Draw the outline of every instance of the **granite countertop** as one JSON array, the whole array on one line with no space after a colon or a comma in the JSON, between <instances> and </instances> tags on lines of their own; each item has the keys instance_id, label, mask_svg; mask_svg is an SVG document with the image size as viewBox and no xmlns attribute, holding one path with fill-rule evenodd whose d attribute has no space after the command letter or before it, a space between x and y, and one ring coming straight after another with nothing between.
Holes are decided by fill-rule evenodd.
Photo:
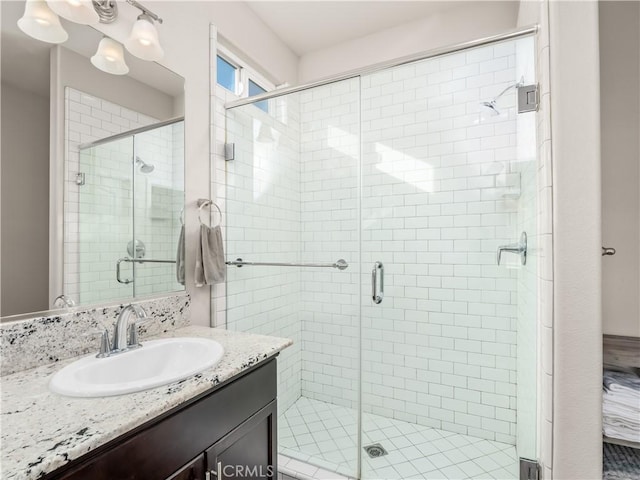
<instances>
[{"instance_id":1,"label":"granite countertop","mask_svg":"<svg viewBox=\"0 0 640 480\"><path fill-rule=\"evenodd\" d=\"M189 326L155 337L201 337L216 340L224 347L224 356L217 365L185 380L141 392L112 397L94 398L71 398L52 393L47 386L52 375L78 358L71 359L0 377L1 399L0 423L1 427L1 476L4 480L15 479L37 479L117 437L233 377L275 354L292 344L292 340L195 326Z\"/></svg>"}]
</instances>

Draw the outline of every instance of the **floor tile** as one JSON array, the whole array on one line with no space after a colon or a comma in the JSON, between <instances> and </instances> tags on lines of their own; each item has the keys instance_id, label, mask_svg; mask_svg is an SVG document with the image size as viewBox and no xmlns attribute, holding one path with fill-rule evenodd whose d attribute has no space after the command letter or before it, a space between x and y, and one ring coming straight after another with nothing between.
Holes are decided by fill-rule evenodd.
<instances>
[{"instance_id":1,"label":"floor tile","mask_svg":"<svg viewBox=\"0 0 640 480\"><path fill-rule=\"evenodd\" d=\"M511 445L441 430L367 413L363 414L363 429L362 436L364 444L380 443L387 451L387 455L377 458L369 458L365 452L357 452L358 416L355 410L307 398L302 396L279 418L280 465L284 467L283 473L301 472L304 478L315 476L318 480L345 479L356 474L358 460L357 456L362 453L362 479L367 480L379 479L400 480L420 479L437 480L489 479L512 480L517 478L516 449Z\"/></svg>"}]
</instances>

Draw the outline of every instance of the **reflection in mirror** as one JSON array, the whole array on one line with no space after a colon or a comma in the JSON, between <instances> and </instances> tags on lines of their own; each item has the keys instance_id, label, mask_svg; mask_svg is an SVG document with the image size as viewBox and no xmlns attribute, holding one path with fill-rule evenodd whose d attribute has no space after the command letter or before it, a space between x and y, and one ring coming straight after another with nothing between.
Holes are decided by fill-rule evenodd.
<instances>
[{"instance_id":1,"label":"reflection in mirror","mask_svg":"<svg viewBox=\"0 0 640 480\"><path fill-rule=\"evenodd\" d=\"M52 309L57 296L62 295L79 305L110 301L126 301L135 296L145 296L183 289L176 266L184 201L184 80L156 63L143 61L125 53L130 72L125 76L110 75L95 68L88 59L94 54L102 35L94 29L61 20L70 40L60 46L40 42L22 33L16 24L24 9L24 2L1 2L2 145L1 186L1 291L0 316L4 317Z\"/></svg>"}]
</instances>

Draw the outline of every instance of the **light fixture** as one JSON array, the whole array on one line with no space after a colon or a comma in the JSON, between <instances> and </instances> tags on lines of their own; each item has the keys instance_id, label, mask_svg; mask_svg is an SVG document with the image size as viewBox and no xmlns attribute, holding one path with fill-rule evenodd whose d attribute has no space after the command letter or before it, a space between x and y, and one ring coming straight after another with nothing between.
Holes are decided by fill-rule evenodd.
<instances>
[{"instance_id":1,"label":"light fixture","mask_svg":"<svg viewBox=\"0 0 640 480\"><path fill-rule=\"evenodd\" d=\"M161 18L147 10L134 0L127 0L128 3L140 9L142 13L137 19L133 27L130 35L124 45L130 53L144 60L151 61L157 61L163 58L164 52L159 42L158 33L153 22L155 21L161 24L163 22Z\"/></svg>"},{"instance_id":2,"label":"light fixture","mask_svg":"<svg viewBox=\"0 0 640 480\"><path fill-rule=\"evenodd\" d=\"M92 0L47 0L47 4L55 13L64 18L79 24L94 25L98 23L100 19L94 7Z\"/></svg>"},{"instance_id":3,"label":"light fixture","mask_svg":"<svg viewBox=\"0 0 640 480\"><path fill-rule=\"evenodd\" d=\"M262 143L271 143L275 141L272 131L271 127L267 124L263 122L259 129L258 136L256 137L256 141Z\"/></svg>"},{"instance_id":4,"label":"light fixture","mask_svg":"<svg viewBox=\"0 0 640 480\"><path fill-rule=\"evenodd\" d=\"M91 57L91 63L97 68L107 73L118 75L124 75L128 73L129 69L125 62L123 49L121 44L110 38L105 36L100 42L96 54Z\"/></svg>"},{"instance_id":5,"label":"light fixture","mask_svg":"<svg viewBox=\"0 0 640 480\"><path fill-rule=\"evenodd\" d=\"M58 17L48 6L44 0L27 0L25 6L25 11L23 15L17 22L18 27L26 34L38 40L50 43L63 43L68 39L68 35L62 26Z\"/></svg>"}]
</instances>

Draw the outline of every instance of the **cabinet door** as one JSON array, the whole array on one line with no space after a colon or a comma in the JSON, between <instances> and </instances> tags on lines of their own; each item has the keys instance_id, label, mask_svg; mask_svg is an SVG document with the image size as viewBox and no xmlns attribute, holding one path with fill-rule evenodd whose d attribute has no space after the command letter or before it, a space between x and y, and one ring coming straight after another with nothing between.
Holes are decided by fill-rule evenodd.
<instances>
[{"instance_id":1,"label":"cabinet door","mask_svg":"<svg viewBox=\"0 0 640 480\"><path fill-rule=\"evenodd\" d=\"M277 475L277 447L276 443L277 427L276 423L277 413L277 402L274 400L211 447L205 453L209 478L213 480L231 479L236 480L275 479Z\"/></svg>"},{"instance_id":2,"label":"cabinet door","mask_svg":"<svg viewBox=\"0 0 640 480\"><path fill-rule=\"evenodd\" d=\"M205 476L205 457L203 453L195 459L189 463L167 478L167 480L204 480Z\"/></svg>"}]
</instances>

